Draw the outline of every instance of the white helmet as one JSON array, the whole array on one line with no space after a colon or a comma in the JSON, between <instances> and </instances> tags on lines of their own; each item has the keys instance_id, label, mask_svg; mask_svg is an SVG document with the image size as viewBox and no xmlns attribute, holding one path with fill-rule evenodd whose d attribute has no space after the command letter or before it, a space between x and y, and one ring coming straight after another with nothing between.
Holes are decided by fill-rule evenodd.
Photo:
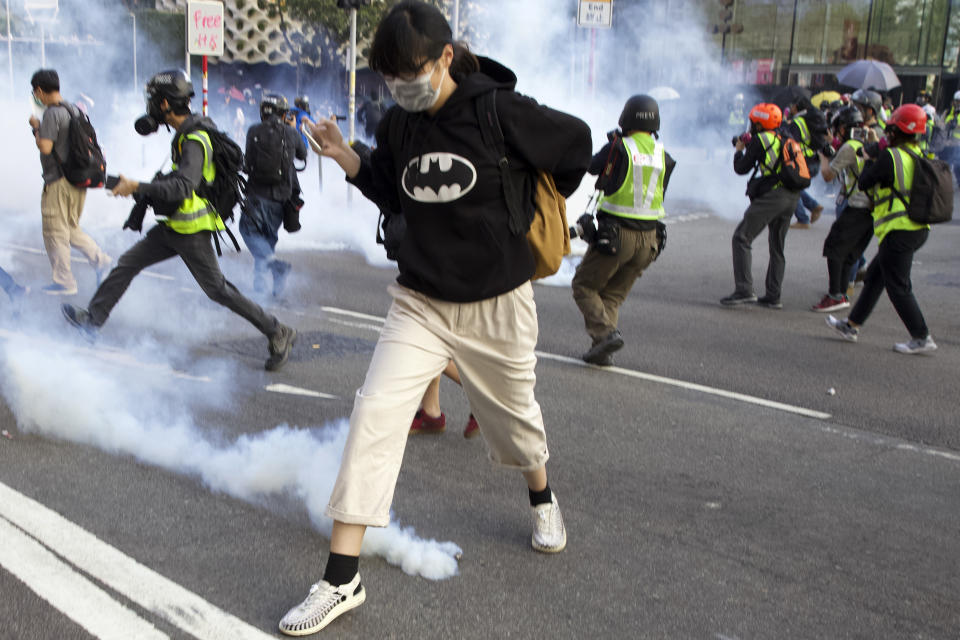
<instances>
[{"instance_id":1,"label":"white helmet","mask_svg":"<svg viewBox=\"0 0 960 640\"><path fill-rule=\"evenodd\" d=\"M932 105L928 104L923 106L923 109L929 119L934 119L936 116L936 109Z\"/></svg>"},{"instance_id":2,"label":"white helmet","mask_svg":"<svg viewBox=\"0 0 960 640\"><path fill-rule=\"evenodd\" d=\"M960 101L960 90L959 90L954 93L953 98L954 101Z\"/></svg>"}]
</instances>

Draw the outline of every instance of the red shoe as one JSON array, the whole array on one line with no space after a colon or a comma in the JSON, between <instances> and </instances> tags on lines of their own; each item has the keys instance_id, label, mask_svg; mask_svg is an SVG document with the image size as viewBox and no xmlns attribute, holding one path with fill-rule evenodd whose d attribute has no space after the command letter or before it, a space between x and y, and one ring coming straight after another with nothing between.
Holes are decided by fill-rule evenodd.
<instances>
[{"instance_id":1,"label":"red shoe","mask_svg":"<svg viewBox=\"0 0 960 640\"><path fill-rule=\"evenodd\" d=\"M468 422L465 428L463 435L465 438L470 439L480 434L478 422L472 413L469 416Z\"/></svg>"},{"instance_id":2,"label":"red shoe","mask_svg":"<svg viewBox=\"0 0 960 640\"><path fill-rule=\"evenodd\" d=\"M843 295L838 299L834 298L828 294L822 298L820 302L810 308L812 311L821 312L829 312L850 307L850 303L847 297Z\"/></svg>"},{"instance_id":3,"label":"red shoe","mask_svg":"<svg viewBox=\"0 0 960 640\"><path fill-rule=\"evenodd\" d=\"M411 425L409 433L412 435L426 433L441 433L445 431L445 415L441 412L440 416L436 418L429 416L420 408L415 415Z\"/></svg>"}]
</instances>

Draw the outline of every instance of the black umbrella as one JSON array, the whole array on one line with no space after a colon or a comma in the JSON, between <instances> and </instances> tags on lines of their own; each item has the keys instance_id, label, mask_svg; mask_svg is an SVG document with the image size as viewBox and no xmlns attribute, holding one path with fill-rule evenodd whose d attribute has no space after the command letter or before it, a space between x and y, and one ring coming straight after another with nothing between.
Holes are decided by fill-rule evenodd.
<instances>
[{"instance_id":1,"label":"black umbrella","mask_svg":"<svg viewBox=\"0 0 960 640\"><path fill-rule=\"evenodd\" d=\"M779 91L774 98L774 103L778 105L782 109L803 99L808 99L812 96L810 90L799 86L794 85L786 87Z\"/></svg>"}]
</instances>

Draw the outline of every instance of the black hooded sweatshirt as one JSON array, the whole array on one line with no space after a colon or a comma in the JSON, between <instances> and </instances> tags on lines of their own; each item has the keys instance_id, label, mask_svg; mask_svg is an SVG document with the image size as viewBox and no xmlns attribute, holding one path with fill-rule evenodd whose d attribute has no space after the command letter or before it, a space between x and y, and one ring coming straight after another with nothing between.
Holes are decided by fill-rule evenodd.
<instances>
[{"instance_id":1,"label":"black hooded sweatshirt","mask_svg":"<svg viewBox=\"0 0 960 640\"><path fill-rule=\"evenodd\" d=\"M396 105L386 113L376 132L377 146L351 182L382 209L404 214L407 228L398 253L399 284L435 298L453 302L474 302L509 292L532 278L535 264L525 234L513 235L508 228L508 213L495 151L483 142L474 101L477 96L496 89L496 108L511 167L529 172L539 169L552 173L559 193L567 197L575 191L591 161L591 139L589 127L576 117L542 106L532 99L515 92L516 76L506 67L480 56L480 72L454 78L459 86L433 117L425 112L402 114ZM532 179L522 188L532 212ZM401 131L390 131L394 122L403 127Z\"/></svg>"}]
</instances>

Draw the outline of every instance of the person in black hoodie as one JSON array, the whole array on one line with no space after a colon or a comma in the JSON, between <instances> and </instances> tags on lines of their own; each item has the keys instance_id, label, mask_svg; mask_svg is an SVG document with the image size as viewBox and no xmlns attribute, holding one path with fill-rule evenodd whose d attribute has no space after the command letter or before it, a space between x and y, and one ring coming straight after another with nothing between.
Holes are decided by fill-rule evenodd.
<instances>
[{"instance_id":1,"label":"person in black hoodie","mask_svg":"<svg viewBox=\"0 0 960 640\"><path fill-rule=\"evenodd\" d=\"M386 526L409 426L427 385L453 358L493 461L522 472L528 485L534 523L532 546L540 552L560 552L566 545L566 534L557 501L546 481L547 445L540 408L534 396L537 320L531 282L535 264L523 230L511 227L496 155L482 138L475 98L495 89L496 111L505 138L509 165L528 174L535 169L550 171L562 196L575 191L591 160L591 140L588 125L574 117L545 107L513 91L516 75L492 60L475 57L453 40L449 26L438 9L418 1L395 5L376 29L369 60L370 67L382 74L397 104L386 113L376 133L376 148L366 163L347 145L333 120L324 120L310 128L323 153L344 168L349 181L384 210L402 212L407 226L398 254L399 277L389 291L394 298L363 385L357 393L340 470L326 513L335 520L324 578L312 587L306 599L282 617L280 631L292 635L312 634L366 599L358 571L358 558L366 526ZM532 179L521 181L532 218Z\"/></svg>"},{"instance_id":2,"label":"person in black hoodie","mask_svg":"<svg viewBox=\"0 0 960 640\"><path fill-rule=\"evenodd\" d=\"M190 99L194 93L190 81L181 69L157 73L147 85L147 113L134 125L140 135L148 135L157 131L161 123L176 131L171 146L173 166L172 173L157 176L152 182L139 182L120 175L118 184L112 189L112 195L148 198L161 220L142 239L119 258L116 265L98 288L86 309L69 304L61 304L61 310L68 322L90 336L95 336L136 275L145 268L175 256L180 257L207 296L250 322L268 338L269 355L264 367L270 371L278 370L287 360L297 335L296 330L281 323L239 292L224 276L220 269L212 241L213 233L225 229L220 216L211 203L196 193L201 181L212 182L216 174L212 143L206 130L216 130L216 124L208 118L193 114L190 109ZM123 226L141 232L144 210L135 208Z\"/></svg>"}]
</instances>

